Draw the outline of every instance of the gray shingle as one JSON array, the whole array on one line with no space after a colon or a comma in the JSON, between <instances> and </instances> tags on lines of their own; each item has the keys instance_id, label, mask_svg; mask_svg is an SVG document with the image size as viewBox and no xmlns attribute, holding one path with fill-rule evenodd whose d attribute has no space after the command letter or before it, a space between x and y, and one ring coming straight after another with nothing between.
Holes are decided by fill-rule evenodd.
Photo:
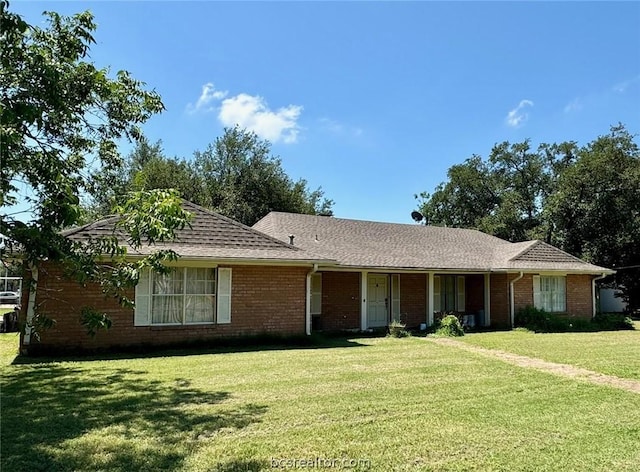
<instances>
[{"instance_id":1,"label":"gray shingle","mask_svg":"<svg viewBox=\"0 0 640 472\"><path fill-rule=\"evenodd\" d=\"M157 244L153 246L144 245L137 251L129 249L130 253L145 255L158 249L171 248L184 257L234 259L252 259L282 261L310 261L323 260L313 254L300 249L219 214L185 201L182 207L193 215L191 226L176 232L176 239L170 242ZM116 225L119 219L116 215L84 226L63 232L69 238L78 240L115 235L124 243L127 236L117 230Z\"/></svg>"},{"instance_id":2,"label":"gray shingle","mask_svg":"<svg viewBox=\"0 0 640 472\"><path fill-rule=\"evenodd\" d=\"M388 269L435 269L468 271L513 270L523 269L584 271L601 272L606 269L594 266L539 241L530 241L519 243L511 243L476 230L407 224L397 224L344 219L320 216L272 212L255 224L254 228L287 242L291 233L295 236L294 245L329 259L333 259L343 266Z\"/></svg>"}]
</instances>

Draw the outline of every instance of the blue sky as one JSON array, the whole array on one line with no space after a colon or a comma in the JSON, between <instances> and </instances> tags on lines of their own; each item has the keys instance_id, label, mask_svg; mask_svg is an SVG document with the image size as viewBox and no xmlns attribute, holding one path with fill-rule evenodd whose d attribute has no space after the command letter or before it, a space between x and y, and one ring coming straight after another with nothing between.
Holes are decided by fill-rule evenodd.
<instances>
[{"instance_id":1,"label":"blue sky","mask_svg":"<svg viewBox=\"0 0 640 472\"><path fill-rule=\"evenodd\" d=\"M222 134L223 127L239 123L271 141L273 154L279 155L289 176L306 179L312 189L321 185L327 196L335 201L334 214L339 217L409 223L416 204L414 194L431 190L446 177L447 168L477 153L486 157L496 142L530 139L533 144L574 140L584 144L609 131L609 126L622 121L632 133L640 133L640 2L283 2L13 2L10 7L32 23L42 23L41 10L49 9L68 15L88 8L94 12L98 26L91 55L96 65L127 70L161 94L167 110L146 124L144 131L152 141L162 139L167 155L189 158Z\"/></svg>"}]
</instances>

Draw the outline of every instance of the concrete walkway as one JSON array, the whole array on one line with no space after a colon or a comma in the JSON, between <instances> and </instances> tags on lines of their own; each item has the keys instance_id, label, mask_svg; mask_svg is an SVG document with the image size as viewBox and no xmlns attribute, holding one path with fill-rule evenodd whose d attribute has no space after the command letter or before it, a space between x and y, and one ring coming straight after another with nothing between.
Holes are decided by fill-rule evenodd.
<instances>
[{"instance_id":1,"label":"concrete walkway","mask_svg":"<svg viewBox=\"0 0 640 472\"><path fill-rule=\"evenodd\" d=\"M431 342L438 344L452 347L500 360L520 367L529 368L548 373L564 377L585 381L593 384L613 387L622 389L633 393L640 394L640 381L604 374L570 365L551 362L540 359L515 354L499 350L482 348L449 338L439 338L428 336L426 339Z\"/></svg>"}]
</instances>

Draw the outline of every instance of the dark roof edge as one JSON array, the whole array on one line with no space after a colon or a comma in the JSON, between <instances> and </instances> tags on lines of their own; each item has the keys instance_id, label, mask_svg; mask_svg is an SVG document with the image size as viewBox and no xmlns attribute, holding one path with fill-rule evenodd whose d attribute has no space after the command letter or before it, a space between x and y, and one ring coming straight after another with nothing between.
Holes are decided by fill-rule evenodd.
<instances>
[{"instance_id":1,"label":"dark roof edge","mask_svg":"<svg viewBox=\"0 0 640 472\"><path fill-rule=\"evenodd\" d=\"M86 229L96 228L105 224L117 222L121 217L117 215L108 215L108 216L92 222L79 226L60 231L61 235L66 237L74 235Z\"/></svg>"},{"instance_id":2,"label":"dark roof edge","mask_svg":"<svg viewBox=\"0 0 640 472\"><path fill-rule=\"evenodd\" d=\"M183 199L183 204L191 205L200 211L210 214L224 220L233 225L248 231L254 234L264 237L277 244L285 248L292 249L298 251L302 251L302 249L298 247L288 244L278 239L232 219L214 211L203 207L192 202Z\"/></svg>"},{"instance_id":3,"label":"dark roof edge","mask_svg":"<svg viewBox=\"0 0 640 472\"><path fill-rule=\"evenodd\" d=\"M573 259L577 262L584 264L588 264L595 265L581 259L565 251L543 241L535 239L537 240L532 240L534 244L529 246L515 256L508 260L510 261L514 261L525 253L531 250L536 247L541 245L552 248L552 249L561 253Z\"/></svg>"}]
</instances>

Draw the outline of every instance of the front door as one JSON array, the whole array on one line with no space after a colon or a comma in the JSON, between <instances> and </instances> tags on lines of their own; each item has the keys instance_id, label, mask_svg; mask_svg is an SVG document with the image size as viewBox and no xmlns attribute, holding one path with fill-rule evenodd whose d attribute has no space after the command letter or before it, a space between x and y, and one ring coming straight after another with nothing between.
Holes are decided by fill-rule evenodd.
<instances>
[{"instance_id":1,"label":"front door","mask_svg":"<svg viewBox=\"0 0 640 472\"><path fill-rule=\"evenodd\" d=\"M368 274L367 299L367 326L371 328L387 326L388 322L388 278L386 275Z\"/></svg>"}]
</instances>

